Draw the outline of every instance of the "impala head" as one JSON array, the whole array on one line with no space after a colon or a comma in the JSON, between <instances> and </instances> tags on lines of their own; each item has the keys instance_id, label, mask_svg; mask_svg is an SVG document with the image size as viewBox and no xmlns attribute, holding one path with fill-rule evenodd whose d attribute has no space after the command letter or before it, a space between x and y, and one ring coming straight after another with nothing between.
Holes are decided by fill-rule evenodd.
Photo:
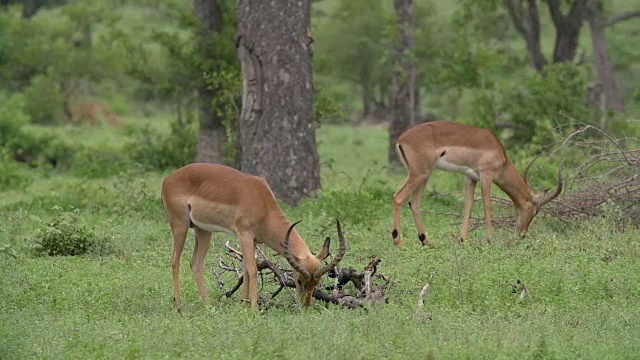
<instances>
[{"instance_id":1,"label":"impala head","mask_svg":"<svg viewBox=\"0 0 640 360\"><path fill-rule=\"evenodd\" d=\"M538 213L541 207L542 207L559 196L562 190L563 186L562 170L564 162L563 160L558 170L558 182L555 191L551 192L547 189L540 193L533 193L532 203L525 204L520 210L516 226L518 232L521 237L525 236L533 219ZM529 185L528 174L529 170L537 159L536 156L530 163L525 170L523 177L524 180L529 189L532 190L530 183Z\"/></svg>"},{"instance_id":2,"label":"impala head","mask_svg":"<svg viewBox=\"0 0 640 360\"><path fill-rule=\"evenodd\" d=\"M289 248L290 242L290 235L293 229L300 221L298 221L290 226L287 232L284 243L284 256L294 270L294 282L296 287L296 291L304 306L311 305L315 288L323 275L335 267L342 259L346 252L346 245L339 221L337 221L337 229L339 241L339 253L333 258L331 263L321 267L322 262L329 254L330 238L326 239L320 252L314 257L299 259L292 255Z\"/></svg>"}]
</instances>

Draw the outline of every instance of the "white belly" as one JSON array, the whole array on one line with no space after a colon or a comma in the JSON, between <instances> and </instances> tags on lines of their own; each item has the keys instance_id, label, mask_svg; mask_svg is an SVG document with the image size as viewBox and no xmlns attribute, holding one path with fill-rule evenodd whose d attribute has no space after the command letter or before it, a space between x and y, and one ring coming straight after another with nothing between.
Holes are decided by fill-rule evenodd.
<instances>
[{"instance_id":1,"label":"white belly","mask_svg":"<svg viewBox=\"0 0 640 360\"><path fill-rule=\"evenodd\" d=\"M191 213L190 214L190 218L192 223L199 228L206 231L213 232L223 232L228 233L232 235L236 235L236 232L228 228L213 224L209 224L201 222L195 219Z\"/></svg>"},{"instance_id":2,"label":"white belly","mask_svg":"<svg viewBox=\"0 0 640 360\"><path fill-rule=\"evenodd\" d=\"M436 168L444 171L461 173L479 182L480 178L479 173L475 170L467 166L462 165L458 165L439 158L436 163Z\"/></svg>"}]
</instances>

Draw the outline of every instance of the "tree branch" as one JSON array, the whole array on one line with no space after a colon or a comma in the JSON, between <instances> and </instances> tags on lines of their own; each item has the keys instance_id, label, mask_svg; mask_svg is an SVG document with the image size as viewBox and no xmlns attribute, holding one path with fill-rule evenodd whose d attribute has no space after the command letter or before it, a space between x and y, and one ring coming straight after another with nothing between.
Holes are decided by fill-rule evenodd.
<instances>
[{"instance_id":1,"label":"tree branch","mask_svg":"<svg viewBox=\"0 0 640 360\"><path fill-rule=\"evenodd\" d=\"M556 27L556 28L562 24L564 20L564 17L562 13L560 8L560 4L559 0L547 0L547 2L551 16L552 19Z\"/></svg>"},{"instance_id":2,"label":"tree branch","mask_svg":"<svg viewBox=\"0 0 640 360\"><path fill-rule=\"evenodd\" d=\"M625 12L612 17L604 22L603 27L607 27L612 26L620 22L628 20L633 18L640 17L640 10L635 10L633 11Z\"/></svg>"},{"instance_id":3,"label":"tree branch","mask_svg":"<svg viewBox=\"0 0 640 360\"><path fill-rule=\"evenodd\" d=\"M523 37L527 37L527 32L523 24L522 9L521 5L517 5L515 1L511 0L504 0L504 4L514 25L516 29ZM517 10L516 5L518 8Z\"/></svg>"}]
</instances>

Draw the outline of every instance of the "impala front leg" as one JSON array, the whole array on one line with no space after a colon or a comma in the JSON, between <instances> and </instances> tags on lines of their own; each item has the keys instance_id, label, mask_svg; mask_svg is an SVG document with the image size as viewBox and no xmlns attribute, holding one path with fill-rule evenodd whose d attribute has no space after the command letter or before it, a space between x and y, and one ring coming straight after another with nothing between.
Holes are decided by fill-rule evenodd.
<instances>
[{"instance_id":1,"label":"impala front leg","mask_svg":"<svg viewBox=\"0 0 640 360\"><path fill-rule=\"evenodd\" d=\"M257 310L258 306L257 283L257 266L255 256L255 243L253 234L247 232L237 234L239 237L240 248L242 253L244 278L243 285L243 291L244 299L248 300L252 309Z\"/></svg>"},{"instance_id":2,"label":"impala front leg","mask_svg":"<svg viewBox=\"0 0 640 360\"><path fill-rule=\"evenodd\" d=\"M463 217L463 223L460 237L460 241L463 245L466 240L468 234L470 222L470 218L473 205L474 201L474 194L477 181L471 177L467 176L465 182L465 201Z\"/></svg>"},{"instance_id":3,"label":"impala front leg","mask_svg":"<svg viewBox=\"0 0 640 360\"><path fill-rule=\"evenodd\" d=\"M480 178L481 186L481 192L484 205L485 215L485 220L487 231L488 239L490 240L493 234L492 219L491 199L491 195L492 177L485 176Z\"/></svg>"}]
</instances>

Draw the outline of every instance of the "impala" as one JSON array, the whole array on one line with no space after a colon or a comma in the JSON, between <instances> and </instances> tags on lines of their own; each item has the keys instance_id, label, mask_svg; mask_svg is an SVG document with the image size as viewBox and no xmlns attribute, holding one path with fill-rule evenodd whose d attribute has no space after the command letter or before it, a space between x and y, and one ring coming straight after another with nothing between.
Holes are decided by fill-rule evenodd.
<instances>
[{"instance_id":1,"label":"impala","mask_svg":"<svg viewBox=\"0 0 640 360\"><path fill-rule=\"evenodd\" d=\"M397 140L396 150L401 161L408 171L408 176L404 183L394 195L393 203L394 213L394 228L392 232L393 241L399 247L403 246L400 231L400 211L407 198L418 230L418 236L423 245L429 244L421 216L421 203L424 190L431 173L437 168L445 171L461 173L466 176L465 189L465 202L460 240L463 244L467 238L476 182L480 181L482 198L484 205L486 226L489 238L493 233L490 192L493 182L510 197L517 210L518 216L516 226L520 236L524 237L534 217L541 207L553 200L561 193L563 185L561 164L558 173L558 182L555 191L551 193L534 194L528 182L528 172L535 159L527 167L522 178L507 156L504 147L495 134L489 130L450 121L436 121L417 125L405 131Z\"/></svg>"},{"instance_id":2,"label":"impala","mask_svg":"<svg viewBox=\"0 0 640 360\"><path fill-rule=\"evenodd\" d=\"M179 310L181 303L179 281L180 260L189 228L195 228L195 246L191 261L191 267L202 301L209 302L204 280L204 260L210 245L213 232L225 232L237 235L243 257L243 298L249 300L252 308L257 308L258 301L257 290L257 268L255 256L255 245L263 243L285 257L294 270L294 280L297 293L305 306L310 306L315 286L323 275L337 265L345 255L346 246L339 222L337 226L340 245L338 254L333 258L331 263L321 267L322 262L329 254L330 239L326 240L320 252L314 256L303 239L294 228L297 223L291 225L280 208L271 189L265 180L222 165L199 163L194 163L179 169L168 176L162 183L162 201L172 232L174 241L171 263L173 273L174 305Z\"/></svg>"}]
</instances>

